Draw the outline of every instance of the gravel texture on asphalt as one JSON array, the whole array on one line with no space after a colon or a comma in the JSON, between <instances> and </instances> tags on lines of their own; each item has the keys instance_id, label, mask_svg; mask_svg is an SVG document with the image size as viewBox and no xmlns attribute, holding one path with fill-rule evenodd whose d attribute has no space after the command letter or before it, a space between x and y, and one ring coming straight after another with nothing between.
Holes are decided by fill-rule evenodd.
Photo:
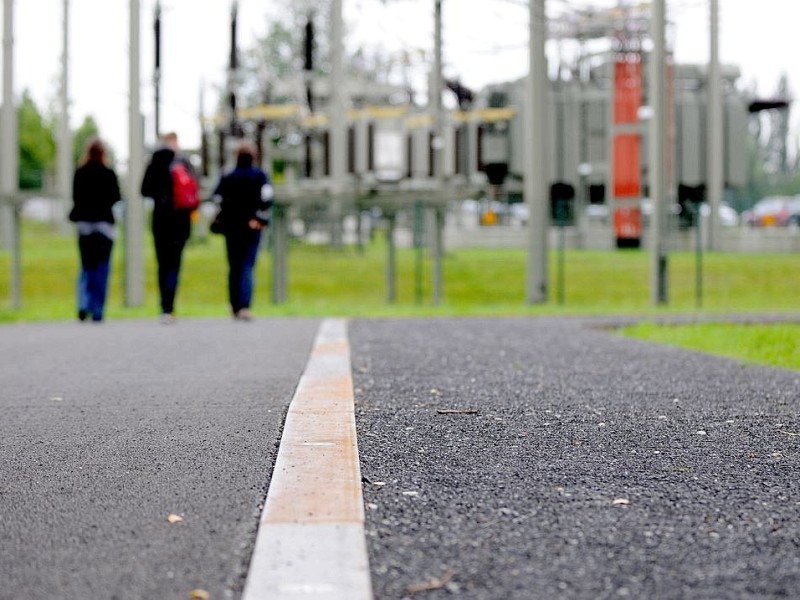
<instances>
[{"instance_id":1,"label":"gravel texture on asphalt","mask_svg":"<svg viewBox=\"0 0 800 600\"><path fill-rule=\"evenodd\" d=\"M318 323L310 320L258 320L254 323L190 320L167 326L152 322L3 326L0 338L0 598L7 600L67 599L187 599L193 589L205 590L215 599L238 597L254 540L260 504L265 496L285 413L306 362ZM183 520L170 524L168 516L176 515Z\"/></svg>"},{"instance_id":2,"label":"gravel texture on asphalt","mask_svg":"<svg viewBox=\"0 0 800 600\"><path fill-rule=\"evenodd\" d=\"M350 325L358 436L367 520L367 539L376 598L538 599L543 598L756 598L800 597L800 493L796 480L800 457L800 372L760 367L623 338L581 319L515 318L356 321Z\"/></svg>"}]
</instances>

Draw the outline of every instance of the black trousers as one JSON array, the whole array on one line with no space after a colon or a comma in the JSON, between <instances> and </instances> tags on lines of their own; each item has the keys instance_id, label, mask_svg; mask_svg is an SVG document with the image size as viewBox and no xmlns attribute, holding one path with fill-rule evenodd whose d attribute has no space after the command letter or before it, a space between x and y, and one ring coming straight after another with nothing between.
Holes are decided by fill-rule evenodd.
<instances>
[{"instance_id":1,"label":"black trousers","mask_svg":"<svg viewBox=\"0 0 800 600\"><path fill-rule=\"evenodd\" d=\"M183 251L186 241L185 236L176 236L165 232L158 233L154 232L154 239L161 307L162 313L173 313L178 285Z\"/></svg>"},{"instance_id":2,"label":"black trousers","mask_svg":"<svg viewBox=\"0 0 800 600\"><path fill-rule=\"evenodd\" d=\"M258 230L245 229L233 232L226 233L226 249L229 268L228 287L231 308L234 313L243 308L250 308L252 299L254 282L253 273L255 267L261 234Z\"/></svg>"}]
</instances>

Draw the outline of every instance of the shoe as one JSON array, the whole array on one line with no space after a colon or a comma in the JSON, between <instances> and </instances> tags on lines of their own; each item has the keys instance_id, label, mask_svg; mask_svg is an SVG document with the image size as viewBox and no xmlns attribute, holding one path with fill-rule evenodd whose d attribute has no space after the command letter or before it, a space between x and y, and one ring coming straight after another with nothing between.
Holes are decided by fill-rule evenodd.
<instances>
[{"instance_id":1,"label":"shoe","mask_svg":"<svg viewBox=\"0 0 800 600\"><path fill-rule=\"evenodd\" d=\"M253 319L252 314L248 308L242 308L235 312L234 319L244 321L252 321Z\"/></svg>"},{"instance_id":2,"label":"shoe","mask_svg":"<svg viewBox=\"0 0 800 600\"><path fill-rule=\"evenodd\" d=\"M79 310L78 313L78 320L82 322L84 321L88 318L89 312L86 310Z\"/></svg>"},{"instance_id":3,"label":"shoe","mask_svg":"<svg viewBox=\"0 0 800 600\"><path fill-rule=\"evenodd\" d=\"M160 323L166 325L174 324L176 321L176 316L172 313L163 313L160 317Z\"/></svg>"}]
</instances>

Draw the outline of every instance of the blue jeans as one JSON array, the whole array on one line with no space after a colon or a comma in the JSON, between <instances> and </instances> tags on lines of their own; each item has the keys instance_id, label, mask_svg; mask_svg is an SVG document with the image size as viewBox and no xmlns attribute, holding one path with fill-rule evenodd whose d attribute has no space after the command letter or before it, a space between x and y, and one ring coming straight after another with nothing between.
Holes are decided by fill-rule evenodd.
<instances>
[{"instance_id":1,"label":"blue jeans","mask_svg":"<svg viewBox=\"0 0 800 600\"><path fill-rule=\"evenodd\" d=\"M253 286L253 273L256 262L261 232L253 230L231 232L226 234L226 246L229 269L228 285L230 304L234 313L244 308L249 308L252 300Z\"/></svg>"},{"instance_id":2,"label":"blue jeans","mask_svg":"<svg viewBox=\"0 0 800 600\"><path fill-rule=\"evenodd\" d=\"M113 242L102 235L96 233L85 236L79 236L79 248L81 256L81 271L78 283L78 308L80 313L92 316L93 321L102 321L104 314L104 307L107 294L108 280L110 272L110 256Z\"/></svg>"}]
</instances>

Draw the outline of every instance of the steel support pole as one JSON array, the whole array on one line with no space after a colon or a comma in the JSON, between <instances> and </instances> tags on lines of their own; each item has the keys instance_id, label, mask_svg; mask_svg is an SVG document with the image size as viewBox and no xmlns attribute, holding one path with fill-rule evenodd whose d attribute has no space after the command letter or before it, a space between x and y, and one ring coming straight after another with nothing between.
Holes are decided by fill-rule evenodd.
<instances>
[{"instance_id":1,"label":"steel support pole","mask_svg":"<svg viewBox=\"0 0 800 600\"><path fill-rule=\"evenodd\" d=\"M63 0L62 46L60 87L59 88L59 107L60 111L58 127L57 162L57 194L60 208L57 212L58 227L66 232L68 224L67 216L69 212L71 197L72 151L72 136L69 121L69 83L69 0Z\"/></svg>"},{"instance_id":2,"label":"steel support pole","mask_svg":"<svg viewBox=\"0 0 800 600\"><path fill-rule=\"evenodd\" d=\"M144 207L140 192L144 158L143 126L140 105L140 0L130 0L129 33L129 150L125 200L125 304L130 307L141 306L144 302L144 268L143 259Z\"/></svg>"},{"instance_id":3,"label":"steel support pole","mask_svg":"<svg viewBox=\"0 0 800 600\"><path fill-rule=\"evenodd\" d=\"M665 206L667 199L667 130L666 81L665 0L654 0L651 4L651 34L653 46L649 93L652 110L650 140L650 193L653 205L650 226L651 249L652 253L651 274L651 302L656 305L667 304L667 269L664 236Z\"/></svg>"},{"instance_id":4,"label":"steel support pole","mask_svg":"<svg viewBox=\"0 0 800 600\"><path fill-rule=\"evenodd\" d=\"M237 142L242 136L241 124L239 123L238 112L238 99L240 79L239 68L238 42L237 38L238 24L238 0L233 0L231 7L230 28L230 47L228 77L228 95L229 125L228 129L229 136L228 140L229 147L228 158L233 156Z\"/></svg>"},{"instance_id":5,"label":"steel support pole","mask_svg":"<svg viewBox=\"0 0 800 600\"><path fill-rule=\"evenodd\" d=\"M12 267L11 290L11 300L13 309L18 310L22 307L22 282L21 231L21 219L22 203L15 203L11 208L11 213L13 221L12 226Z\"/></svg>"},{"instance_id":6,"label":"steel support pole","mask_svg":"<svg viewBox=\"0 0 800 600\"><path fill-rule=\"evenodd\" d=\"M3 24L3 81L2 112L0 116L0 194L6 202L0 201L0 247L13 250L14 238L14 211L8 201L18 193L18 167L19 163L17 117L13 89L13 68L14 64L13 55L14 45L13 28L14 16L13 18L14 0L4 0L3 7L4 13Z\"/></svg>"},{"instance_id":7,"label":"steel support pole","mask_svg":"<svg viewBox=\"0 0 800 600\"><path fill-rule=\"evenodd\" d=\"M16 204L18 189L18 139L17 118L13 92L13 0L4 0L3 61L3 102L0 117L0 247L10 249L12 253L10 299L12 308L17 309L21 308L21 237L20 216L21 206Z\"/></svg>"},{"instance_id":8,"label":"steel support pole","mask_svg":"<svg viewBox=\"0 0 800 600\"><path fill-rule=\"evenodd\" d=\"M421 200L416 200L414 204L414 214L413 218L414 226L414 240L415 262L414 274L415 303L422 304L424 289L424 264L425 220L424 207Z\"/></svg>"},{"instance_id":9,"label":"steel support pole","mask_svg":"<svg viewBox=\"0 0 800 600\"><path fill-rule=\"evenodd\" d=\"M707 154L708 202L710 210L709 233L708 246L710 250L720 250L720 231L719 208L723 199L724 189L723 107L721 70L719 48L719 0L710 0L710 61L708 75L708 129Z\"/></svg>"},{"instance_id":10,"label":"steel support pole","mask_svg":"<svg viewBox=\"0 0 800 600\"><path fill-rule=\"evenodd\" d=\"M396 215L393 211L387 214L387 254L386 275L387 301L389 304L396 302L396 246L395 241Z\"/></svg>"},{"instance_id":11,"label":"steel support pole","mask_svg":"<svg viewBox=\"0 0 800 600\"><path fill-rule=\"evenodd\" d=\"M272 217L270 225L270 239L272 250L272 300L275 305L284 304L288 299L288 229L287 214L288 206L276 203L272 209Z\"/></svg>"},{"instance_id":12,"label":"steel support pole","mask_svg":"<svg viewBox=\"0 0 800 600\"><path fill-rule=\"evenodd\" d=\"M447 186L445 167L444 110L442 100L442 91L444 87L443 76L442 37L442 0L435 0L434 13L434 63L429 102L433 112L434 128L433 155L434 177L437 181L439 194L445 194ZM433 304L438 306L441 302L443 297L443 232L444 216L440 207L436 206L433 211L431 238L431 244L433 275Z\"/></svg>"},{"instance_id":13,"label":"steel support pole","mask_svg":"<svg viewBox=\"0 0 800 600\"><path fill-rule=\"evenodd\" d=\"M339 249L343 243L343 197L347 167L347 125L344 57L342 0L331 0L331 87L329 101L330 123L331 191L332 246Z\"/></svg>"},{"instance_id":14,"label":"steel support pole","mask_svg":"<svg viewBox=\"0 0 800 600\"><path fill-rule=\"evenodd\" d=\"M444 246L443 241L444 219L444 207L438 204L432 208L432 228L431 235L433 278L433 304L438 305L442 303L443 275L443 266Z\"/></svg>"},{"instance_id":15,"label":"steel support pole","mask_svg":"<svg viewBox=\"0 0 800 600\"><path fill-rule=\"evenodd\" d=\"M232 0L229 24L230 40L227 79L227 127L219 127L219 152L218 163L220 171L230 168L235 164L235 158L236 148L244 135L239 120L238 98L241 79L240 75L237 32L238 28L238 15L239 11L238 0Z\"/></svg>"},{"instance_id":16,"label":"steel support pole","mask_svg":"<svg viewBox=\"0 0 800 600\"><path fill-rule=\"evenodd\" d=\"M440 181L444 171L443 166L443 122L444 118L442 100L443 79L442 44L442 0L435 0L434 5L434 58L433 71L430 79L429 106L432 113L434 134L432 151L433 155L434 177Z\"/></svg>"},{"instance_id":17,"label":"steel support pole","mask_svg":"<svg viewBox=\"0 0 800 600\"><path fill-rule=\"evenodd\" d=\"M161 50L162 46L161 42L162 32L161 5L159 0L156 0L154 11L154 68L153 75L154 97L154 131L156 144L160 138L161 132L160 118L161 100Z\"/></svg>"},{"instance_id":18,"label":"steel support pole","mask_svg":"<svg viewBox=\"0 0 800 600\"><path fill-rule=\"evenodd\" d=\"M530 14L529 19L530 34L529 43L529 72L526 82L526 105L524 119L525 134L524 139L525 144L524 195L529 208L528 241L528 259L526 269L526 301L531 304L546 302L548 297L548 279L547 264L549 220L546 157L546 108L548 80L545 50L546 32L545 0L530 0L529 7Z\"/></svg>"}]
</instances>

